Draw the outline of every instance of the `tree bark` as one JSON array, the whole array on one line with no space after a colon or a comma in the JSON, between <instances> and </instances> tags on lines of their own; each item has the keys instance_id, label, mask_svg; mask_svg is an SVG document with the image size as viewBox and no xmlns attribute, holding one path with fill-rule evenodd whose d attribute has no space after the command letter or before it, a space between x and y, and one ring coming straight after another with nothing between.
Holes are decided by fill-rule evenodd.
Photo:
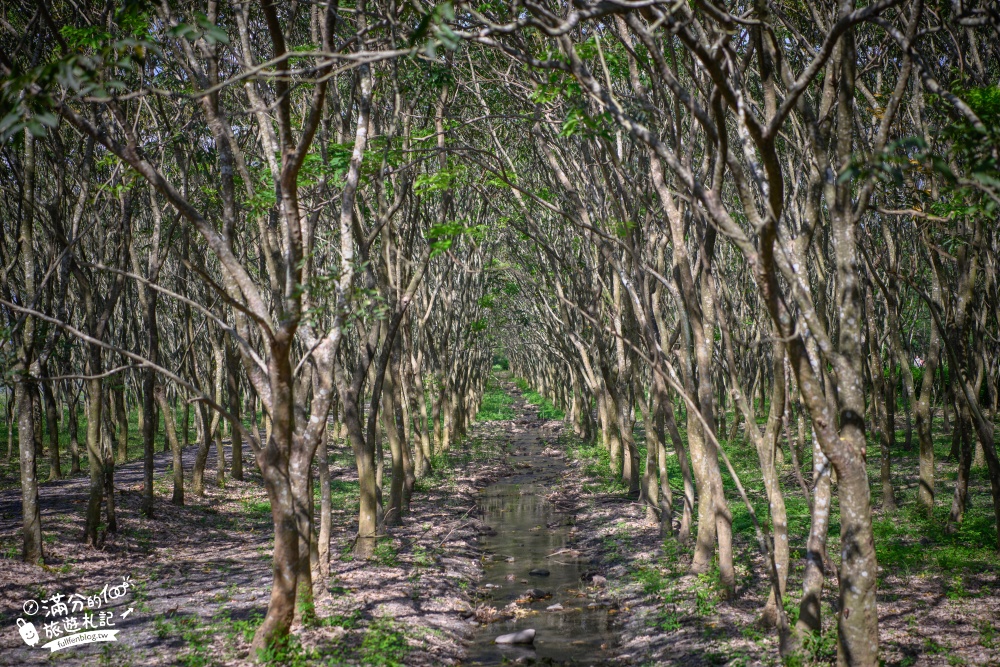
<instances>
[{"instance_id":1,"label":"tree bark","mask_svg":"<svg viewBox=\"0 0 1000 667\"><path fill-rule=\"evenodd\" d=\"M41 564L44 557L42 543L40 511L38 496L38 485L34 438L34 420L32 412L31 399L23 380L15 383L14 388L18 419L18 434L20 454L20 478L22 502L23 531L22 556L23 562L35 565Z\"/></svg>"}]
</instances>

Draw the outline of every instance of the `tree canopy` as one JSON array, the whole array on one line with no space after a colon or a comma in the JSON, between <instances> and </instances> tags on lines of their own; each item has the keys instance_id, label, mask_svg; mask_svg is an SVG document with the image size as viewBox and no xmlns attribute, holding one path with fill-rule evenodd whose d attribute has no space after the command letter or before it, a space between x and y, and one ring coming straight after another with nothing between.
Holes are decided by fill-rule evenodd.
<instances>
[{"instance_id":1,"label":"tree canopy","mask_svg":"<svg viewBox=\"0 0 1000 667\"><path fill-rule=\"evenodd\" d=\"M161 415L174 459L173 503L202 492L209 448L231 432L233 477L242 478L242 446L250 447L270 499L275 534L272 596L253 648L285 636L330 559L326 460L331 429L350 443L360 479L355 554L370 558L378 536L403 520L415 484L470 428L497 359L562 410L579 439L603 443L612 471L666 535L691 548L691 572L716 572L727 597L738 593L732 508L747 507L771 592L762 614L787 658L821 625L820 596L832 573L827 548L831 501L837 500L838 664L878 663L877 562L872 510L895 511L902 478L891 457L917 447L916 504L924 514L948 506L948 530L960 529L974 472L984 468L1000 526L1000 467L994 433L999 406L1000 11L989 1L880 0L871 2L593 0L490 2L78 2L6 2L0 13L0 314L0 364L20 453L24 561L44 560L37 469L45 455L52 480L63 475L58 433L62 413L84 403L83 455L72 449L73 472L84 455L91 483L84 540L95 546L116 526L113 471L126 457L129 409L139 409L144 450L143 512L155 518L153 455ZM766 503L755 508L726 451L736 441L753 447ZM937 476L934 446L942 417L954 431L955 483ZM786 497L809 499L807 543L790 546ZM180 462L192 414L199 454L187 490ZM800 591L786 586L798 552L805 553ZM314 516L313 490L319 478L326 515ZM681 477L670 480L667 457L676 457ZM867 468L880 461L875 497Z\"/></svg>"}]
</instances>

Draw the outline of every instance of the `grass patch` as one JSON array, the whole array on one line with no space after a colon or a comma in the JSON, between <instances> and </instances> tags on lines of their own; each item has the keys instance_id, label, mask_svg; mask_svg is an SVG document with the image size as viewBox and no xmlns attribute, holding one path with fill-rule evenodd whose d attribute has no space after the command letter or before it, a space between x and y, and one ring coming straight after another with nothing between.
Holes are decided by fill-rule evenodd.
<instances>
[{"instance_id":1,"label":"grass patch","mask_svg":"<svg viewBox=\"0 0 1000 667\"><path fill-rule=\"evenodd\" d=\"M532 388L530 386L527 381L521 378L516 378L514 382L521 392L527 403L539 407L539 418L547 420L561 420L565 418L565 413L559 409L548 399Z\"/></svg>"},{"instance_id":2,"label":"grass patch","mask_svg":"<svg viewBox=\"0 0 1000 667\"><path fill-rule=\"evenodd\" d=\"M379 565L389 567L393 567L397 566L399 562L398 551L392 540L380 540L375 547L373 553L373 560Z\"/></svg>"},{"instance_id":3,"label":"grass patch","mask_svg":"<svg viewBox=\"0 0 1000 667\"><path fill-rule=\"evenodd\" d=\"M513 400L497 383L495 377L491 376L483 396L481 405L476 417L476 421L497 421L514 419L515 413L511 407Z\"/></svg>"},{"instance_id":4,"label":"grass patch","mask_svg":"<svg viewBox=\"0 0 1000 667\"><path fill-rule=\"evenodd\" d=\"M375 620L367 629L361 644L361 655L363 664L390 667L402 666L409 650L405 635L395 621L388 617L382 617Z\"/></svg>"},{"instance_id":5,"label":"grass patch","mask_svg":"<svg viewBox=\"0 0 1000 667\"><path fill-rule=\"evenodd\" d=\"M303 647L299 639L294 635L289 635L273 643L265 649L258 650L257 654L259 662L265 665L277 667L306 667L318 664L322 657L318 650Z\"/></svg>"},{"instance_id":6,"label":"grass patch","mask_svg":"<svg viewBox=\"0 0 1000 667\"><path fill-rule=\"evenodd\" d=\"M250 499L241 501L244 512L251 518L260 521L271 520L271 505L269 500Z\"/></svg>"},{"instance_id":7,"label":"grass patch","mask_svg":"<svg viewBox=\"0 0 1000 667\"><path fill-rule=\"evenodd\" d=\"M157 617L154 622L155 633L159 639L180 638L184 647L177 657L177 663L186 667L206 667L214 662L210 654L210 646L214 634L212 628L202 622L200 618L193 616L175 616L171 618Z\"/></svg>"},{"instance_id":8,"label":"grass patch","mask_svg":"<svg viewBox=\"0 0 1000 667\"><path fill-rule=\"evenodd\" d=\"M618 493L627 492L628 488L619 477L611 474L610 453L604 446L598 443L585 443L576 441L571 449L573 457L583 462L585 475L591 480L583 485L584 492L591 493Z\"/></svg>"}]
</instances>

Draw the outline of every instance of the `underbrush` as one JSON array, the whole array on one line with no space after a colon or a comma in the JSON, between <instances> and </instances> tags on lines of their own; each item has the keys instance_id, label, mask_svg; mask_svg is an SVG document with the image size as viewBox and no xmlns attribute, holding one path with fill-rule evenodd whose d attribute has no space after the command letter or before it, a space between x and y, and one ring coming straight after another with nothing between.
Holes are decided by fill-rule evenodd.
<instances>
[{"instance_id":1,"label":"underbrush","mask_svg":"<svg viewBox=\"0 0 1000 667\"><path fill-rule=\"evenodd\" d=\"M583 486L583 491L587 493L620 493L627 492L628 488L619 477L611 474L610 459L610 453L603 445L597 442L585 443L575 439L570 446L571 456L583 462L585 475L590 479Z\"/></svg>"}]
</instances>

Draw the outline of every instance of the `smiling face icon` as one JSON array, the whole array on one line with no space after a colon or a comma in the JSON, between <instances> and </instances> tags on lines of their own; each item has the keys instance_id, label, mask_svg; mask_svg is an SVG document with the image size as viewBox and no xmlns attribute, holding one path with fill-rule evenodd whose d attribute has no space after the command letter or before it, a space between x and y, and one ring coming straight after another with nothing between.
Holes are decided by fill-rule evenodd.
<instances>
[{"instance_id":1,"label":"smiling face icon","mask_svg":"<svg viewBox=\"0 0 1000 667\"><path fill-rule=\"evenodd\" d=\"M17 618L17 623L19 627L19 632L22 638L28 646L35 646L39 641L39 637L33 624L21 618Z\"/></svg>"}]
</instances>

